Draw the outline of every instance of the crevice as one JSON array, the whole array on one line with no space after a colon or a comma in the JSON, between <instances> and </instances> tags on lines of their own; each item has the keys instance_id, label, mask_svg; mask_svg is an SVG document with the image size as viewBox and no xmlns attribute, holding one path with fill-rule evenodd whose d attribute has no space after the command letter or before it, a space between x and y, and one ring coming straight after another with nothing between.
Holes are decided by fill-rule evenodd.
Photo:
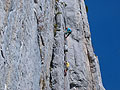
<instances>
[{"instance_id":1,"label":"crevice","mask_svg":"<svg viewBox=\"0 0 120 90\"><path fill-rule=\"evenodd\" d=\"M37 39L39 48L40 50L40 44L39 35L37 35Z\"/></svg>"},{"instance_id":2,"label":"crevice","mask_svg":"<svg viewBox=\"0 0 120 90\"><path fill-rule=\"evenodd\" d=\"M38 43L40 54L41 60L41 64L44 64L43 60L42 51L40 44L40 35L38 33L37 38ZM41 41L42 41L42 40L41 39Z\"/></svg>"},{"instance_id":3,"label":"crevice","mask_svg":"<svg viewBox=\"0 0 120 90\"><path fill-rule=\"evenodd\" d=\"M50 64L50 74L49 81L49 85L51 89L52 90L53 90L52 85L53 84L52 79L52 73L51 75L52 71L53 67L54 69L53 61L55 56L54 55L54 47L53 45L52 56Z\"/></svg>"},{"instance_id":4,"label":"crevice","mask_svg":"<svg viewBox=\"0 0 120 90\"><path fill-rule=\"evenodd\" d=\"M36 12L34 11L35 17L36 17L36 20L37 20L37 15ZM38 22L38 21L37 21ZM37 23L38 24L38 23Z\"/></svg>"},{"instance_id":5,"label":"crevice","mask_svg":"<svg viewBox=\"0 0 120 90\"><path fill-rule=\"evenodd\" d=\"M57 28L58 27L57 22L57 15L55 13L55 19L54 30L54 38L56 36Z\"/></svg>"},{"instance_id":6,"label":"crevice","mask_svg":"<svg viewBox=\"0 0 120 90\"><path fill-rule=\"evenodd\" d=\"M38 28L39 20L37 17L36 12L35 14L37 22L37 26Z\"/></svg>"},{"instance_id":7,"label":"crevice","mask_svg":"<svg viewBox=\"0 0 120 90\"><path fill-rule=\"evenodd\" d=\"M57 24L57 15L55 15L55 24Z\"/></svg>"},{"instance_id":8,"label":"crevice","mask_svg":"<svg viewBox=\"0 0 120 90\"><path fill-rule=\"evenodd\" d=\"M75 38L73 39L78 42L79 42L79 40Z\"/></svg>"},{"instance_id":9,"label":"crevice","mask_svg":"<svg viewBox=\"0 0 120 90\"><path fill-rule=\"evenodd\" d=\"M43 46L45 46L44 41L41 34L40 35L41 41Z\"/></svg>"},{"instance_id":10,"label":"crevice","mask_svg":"<svg viewBox=\"0 0 120 90\"><path fill-rule=\"evenodd\" d=\"M74 83L70 83L70 89L71 89L75 87L79 87L80 86Z\"/></svg>"},{"instance_id":11,"label":"crevice","mask_svg":"<svg viewBox=\"0 0 120 90\"><path fill-rule=\"evenodd\" d=\"M49 85L52 90L52 76L50 71ZM50 70L51 71L51 70Z\"/></svg>"},{"instance_id":12,"label":"crevice","mask_svg":"<svg viewBox=\"0 0 120 90\"><path fill-rule=\"evenodd\" d=\"M42 11L42 6L39 6L41 11Z\"/></svg>"},{"instance_id":13,"label":"crevice","mask_svg":"<svg viewBox=\"0 0 120 90\"><path fill-rule=\"evenodd\" d=\"M37 38L38 43L40 54L41 60L41 64L44 64L44 60L42 48L44 47L42 46L45 46L44 40L41 34L41 31L43 27L39 27L40 19L41 18L37 16L37 13L35 9L34 14L36 19L37 25L37 33L38 31ZM39 2L37 1L39 0L34 0L35 3Z\"/></svg>"},{"instance_id":14,"label":"crevice","mask_svg":"<svg viewBox=\"0 0 120 90\"><path fill-rule=\"evenodd\" d=\"M37 5L38 1L39 0L34 0L34 4L35 2Z\"/></svg>"},{"instance_id":15,"label":"crevice","mask_svg":"<svg viewBox=\"0 0 120 90\"><path fill-rule=\"evenodd\" d=\"M5 59L2 49L1 52L1 56Z\"/></svg>"},{"instance_id":16,"label":"crevice","mask_svg":"<svg viewBox=\"0 0 120 90\"><path fill-rule=\"evenodd\" d=\"M40 20L42 16L41 14L41 16L37 16L37 13L35 9L34 13L36 18L37 24L37 28L39 32L42 31L44 26L42 25L40 26L38 25L44 22L44 20Z\"/></svg>"},{"instance_id":17,"label":"crevice","mask_svg":"<svg viewBox=\"0 0 120 90\"><path fill-rule=\"evenodd\" d=\"M55 56L54 55L54 50L53 48L52 54L52 58L50 64L50 68L51 68L55 67L53 65L53 61Z\"/></svg>"},{"instance_id":18,"label":"crevice","mask_svg":"<svg viewBox=\"0 0 120 90\"><path fill-rule=\"evenodd\" d=\"M80 2L82 2L80 0L78 1L80 10L81 15L82 15L81 6Z\"/></svg>"},{"instance_id":19,"label":"crevice","mask_svg":"<svg viewBox=\"0 0 120 90\"><path fill-rule=\"evenodd\" d=\"M64 22L66 28L66 20L64 16Z\"/></svg>"}]
</instances>

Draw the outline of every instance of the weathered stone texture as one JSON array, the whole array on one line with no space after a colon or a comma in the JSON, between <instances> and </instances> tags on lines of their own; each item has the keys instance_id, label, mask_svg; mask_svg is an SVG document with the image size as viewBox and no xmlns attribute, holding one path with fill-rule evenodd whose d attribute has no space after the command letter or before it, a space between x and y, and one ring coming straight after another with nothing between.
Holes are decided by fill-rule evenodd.
<instances>
[{"instance_id":1,"label":"weathered stone texture","mask_svg":"<svg viewBox=\"0 0 120 90\"><path fill-rule=\"evenodd\" d=\"M98 58L94 53L93 48L91 42L91 37L89 27L84 0L0 0L0 90L105 90L102 83L99 66ZM66 40L64 37L64 30L66 26L72 29L72 33ZM70 64L70 66L66 76L64 76L64 61L68 61Z\"/></svg>"}]
</instances>

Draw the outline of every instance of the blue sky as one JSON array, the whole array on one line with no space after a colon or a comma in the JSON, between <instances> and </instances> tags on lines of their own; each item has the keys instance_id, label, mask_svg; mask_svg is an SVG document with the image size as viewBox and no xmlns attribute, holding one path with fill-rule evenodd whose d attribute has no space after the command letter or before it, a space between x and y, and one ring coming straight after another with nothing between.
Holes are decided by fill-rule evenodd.
<instances>
[{"instance_id":1,"label":"blue sky","mask_svg":"<svg viewBox=\"0 0 120 90\"><path fill-rule=\"evenodd\" d=\"M92 40L93 46L95 50L95 52L99 59L101 70L104 87L107 89L105 90L120 90L120 0L85 0L88 7L88 18L90 26L92 36Z\"/></svg>"}]
</instances>

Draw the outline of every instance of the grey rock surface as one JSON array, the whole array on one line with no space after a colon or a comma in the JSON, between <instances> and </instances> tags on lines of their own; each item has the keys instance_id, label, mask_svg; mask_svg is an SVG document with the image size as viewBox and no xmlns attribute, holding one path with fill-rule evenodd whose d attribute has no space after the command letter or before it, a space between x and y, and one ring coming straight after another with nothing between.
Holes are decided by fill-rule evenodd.
<instances>
[{"instance_id":1,"label":"grey rock surface","mask_svg":"<svg viewBox=\"0 0 120 90\"><path fill-rule=\"evenodd\" d=\"M0 90L105 90L102 84L102 82L99 65L98 58L94 53L91 41L91 37L84 0L0 0ZM66 26L72 29L72 34L68 38L64 38L64 32ZM67 74L68 75L64 76L64 68L65 70L64 62L67 61L70 63L70 67L68 69Z\"/></svg>"}]
</instances>

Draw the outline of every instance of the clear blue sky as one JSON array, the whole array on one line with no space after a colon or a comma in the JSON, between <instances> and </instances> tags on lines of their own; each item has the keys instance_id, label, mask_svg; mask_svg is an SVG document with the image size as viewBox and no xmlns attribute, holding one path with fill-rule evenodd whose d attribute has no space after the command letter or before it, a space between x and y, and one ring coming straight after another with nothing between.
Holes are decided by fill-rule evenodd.
<instances>
[{"instance_id":1,"label":"clear blue sky","mask_svg":"<svg viewBox=\"0 0 120 90\"><path fill-rule=\"evenodd\" d=\"M104 87L107 89L105 90L120 90L120 0L85 0L88 7L88 17L91 31L92 35L92 40L93 46L95 50L96 55L100 58L99 59L101 70Z\"/></svg>"}]
</instances>

